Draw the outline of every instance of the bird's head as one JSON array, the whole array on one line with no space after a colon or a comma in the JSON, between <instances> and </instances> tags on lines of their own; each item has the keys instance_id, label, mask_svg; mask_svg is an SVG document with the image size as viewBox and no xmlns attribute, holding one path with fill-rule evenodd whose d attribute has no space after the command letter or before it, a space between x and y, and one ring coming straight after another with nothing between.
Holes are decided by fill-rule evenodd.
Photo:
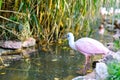
<instances>
[{"instance_id":1,"label":"bird's head","mask_svg":"<svg viewBox=\"0 0 120 80\"><path fill-rule=\"evenodd\" d=\"M104 25L102 23L99 27L99 30L104 29Z\"/></svg>"},{"instance_id":2,"label":"bird's head","mask_svg":"<svg viewBox=\"0 0 120 80\"><path fill-rule=\"evenodd\" d=\"M74 40L74 38L73 33L69 32L68 34L67 32L66 38L69 40Z\"/></svg>"}]
</instances>

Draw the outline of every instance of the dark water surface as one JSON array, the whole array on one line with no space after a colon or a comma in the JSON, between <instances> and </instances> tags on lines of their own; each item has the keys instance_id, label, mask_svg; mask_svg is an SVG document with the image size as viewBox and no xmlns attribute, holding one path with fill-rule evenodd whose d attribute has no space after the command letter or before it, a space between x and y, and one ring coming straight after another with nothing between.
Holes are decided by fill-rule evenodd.
<instances>
[{"instance_id":1,"label":"dark water surface","mask_svg":"<svg viewBox=\"0 0 120 80\"><path fill-rule=\"evenodd\" d=\"M82 66L84 62L84 56L77 52L70 49L68 49L64 46L54 46L50 47L49 51L45 52L46 51L42 51L39 49L37 53L33 55L30 59L24 59L20 61L13 62L10 66L4 69L1 69L0 72L0 80L70 80L75 77L79 75L77 74L76 73L76 72L80 66Z\"/></svg>"}]
</instances>

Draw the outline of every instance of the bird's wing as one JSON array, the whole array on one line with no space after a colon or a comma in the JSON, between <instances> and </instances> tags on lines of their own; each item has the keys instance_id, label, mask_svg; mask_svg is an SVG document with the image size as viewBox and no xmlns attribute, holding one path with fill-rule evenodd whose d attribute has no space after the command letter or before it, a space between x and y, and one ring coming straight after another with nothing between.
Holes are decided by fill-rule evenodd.
<instances>
[{"instance_id":1,"label":"bird's wing","mask_svg":"<svg viewBox=\"0 0 120 80\"><path fill-rule=\"evenodd\" d=\"M90 55L99 54L106 54L109 50L101 43L96 40L89 38L83 38L78 40L77 40L75 44L76 47L78 51L86 55Z\"/></svg>"}]
</instances>

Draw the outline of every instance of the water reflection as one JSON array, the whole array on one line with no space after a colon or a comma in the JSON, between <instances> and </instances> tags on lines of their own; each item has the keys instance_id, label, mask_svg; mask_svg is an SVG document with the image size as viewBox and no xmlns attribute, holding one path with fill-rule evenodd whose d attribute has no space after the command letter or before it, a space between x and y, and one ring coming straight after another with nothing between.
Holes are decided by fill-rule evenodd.
<instances>
[{"instance_id":1,"label":"water reflection","mask_svg":"<svg viewBox=\"0 0 120 80\"><path fill-rule=\"evenodd\" d=\"M29 75L28 72L30 69L30 67L31 65L27 63L21 62L23 61L19 61L15 63L10 66L10 67L0 70L0 80L26 80Z\"/></svg>"},{"instance_id":2,"label":"water reflection","mask_svg":"<svg viewBox=\"0 0 120 80\"><path fill-rule=\"evenodd\" d=\"M79 53L75 51L75 52L72 50L67 49L63 49L63 47L61 46L52 46L51 48L50 46L50 51L48 52L44 52L40 50L38 50L38 53L37 53L30 58L30 60L23 60L15 62L12 65L7 68L0 70L0 80L70 80L74 77L78 75L74 72L82 65L83 65L84 60L84 56Z\"/></svg>"}]
</instances>

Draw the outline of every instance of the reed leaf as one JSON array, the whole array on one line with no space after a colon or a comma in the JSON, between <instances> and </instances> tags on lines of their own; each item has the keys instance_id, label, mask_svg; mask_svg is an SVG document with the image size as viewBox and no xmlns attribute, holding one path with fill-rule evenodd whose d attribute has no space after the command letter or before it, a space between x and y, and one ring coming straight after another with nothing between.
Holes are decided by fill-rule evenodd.
<instances>
[{"instance_id":1,"label":"reed leaf","mask_svg":"<svg viewBox=\"0 0 120 80\"><path fill-rule=\"evenodd\" d=\"M2 7L2 2L4 1L0 0L0 11Z\"/></svg>"}]
</instances>

